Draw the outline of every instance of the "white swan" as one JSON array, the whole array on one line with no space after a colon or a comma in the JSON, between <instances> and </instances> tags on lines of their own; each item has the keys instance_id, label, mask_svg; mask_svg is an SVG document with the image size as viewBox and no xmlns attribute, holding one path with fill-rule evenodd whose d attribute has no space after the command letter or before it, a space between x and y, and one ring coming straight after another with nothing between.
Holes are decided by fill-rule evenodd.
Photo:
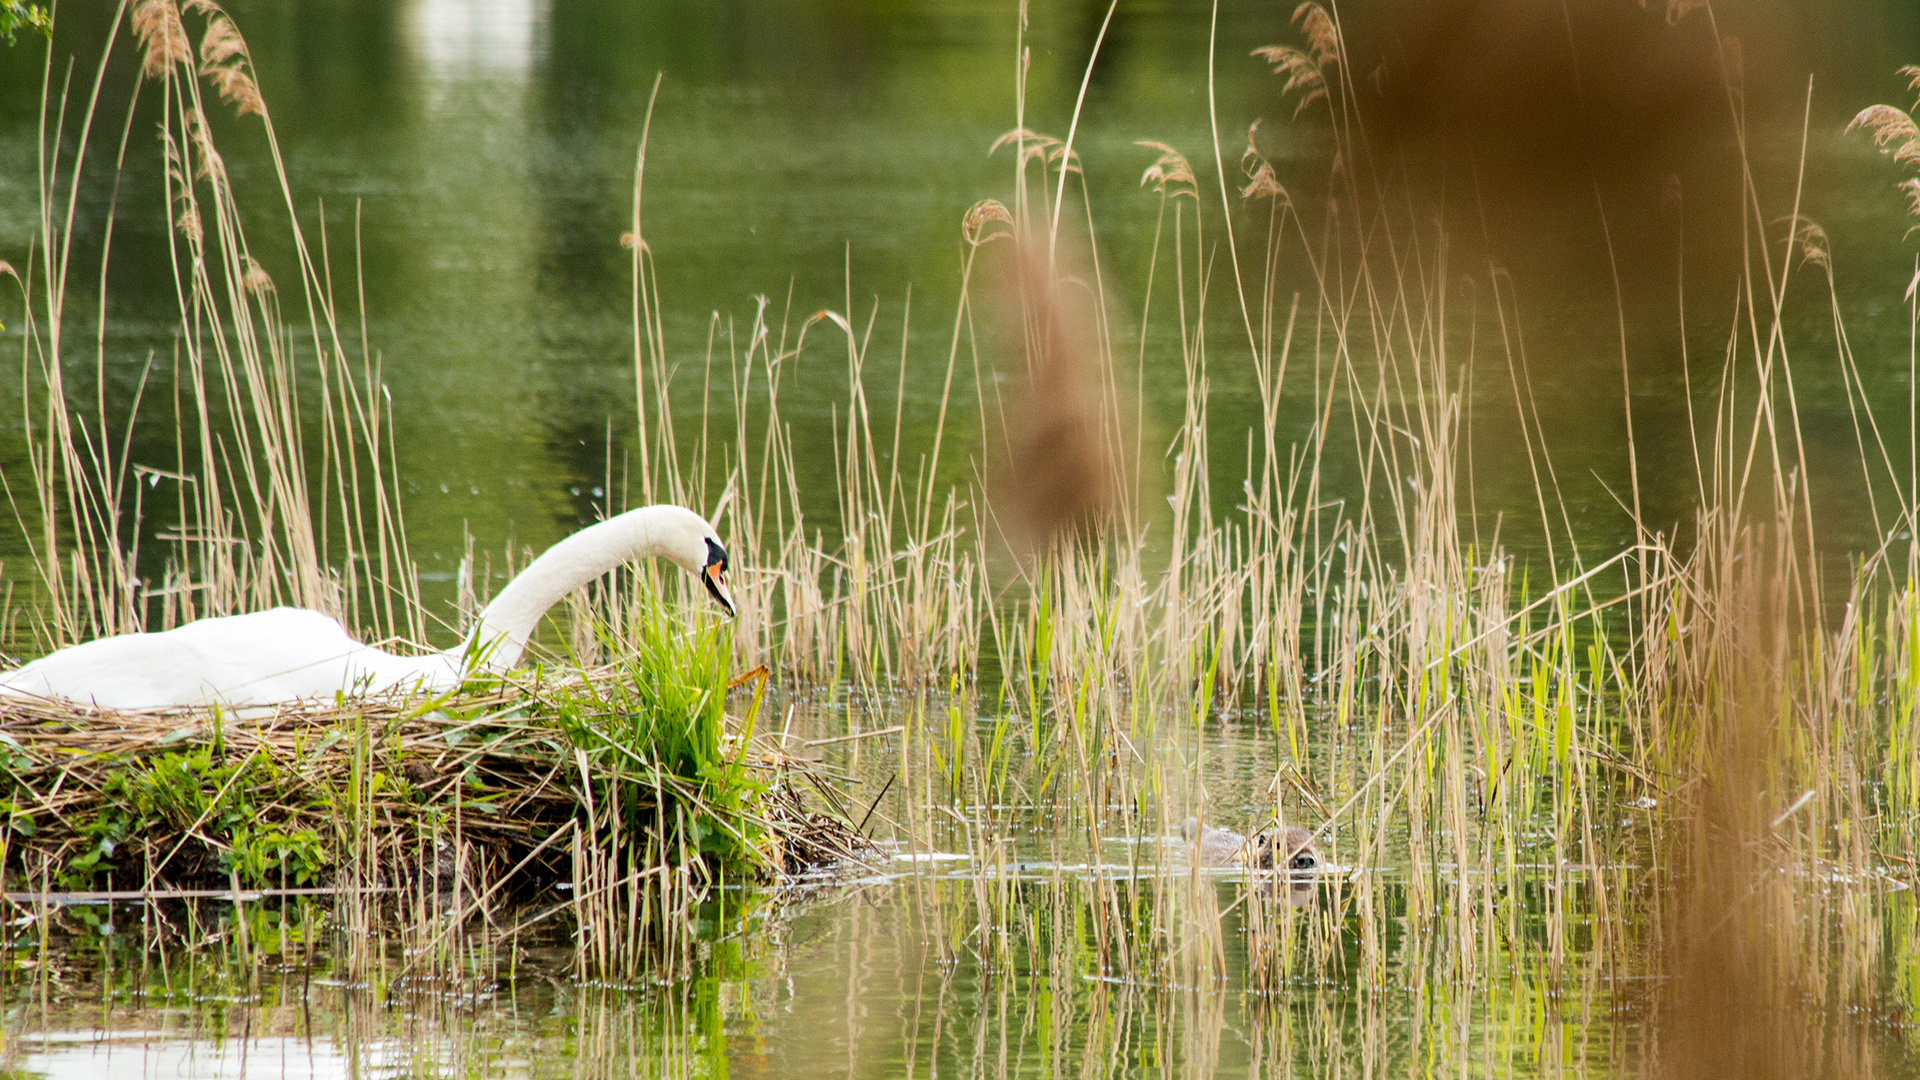
<instances>
[{"instance_id":1,"label":"white swan","mask_svg":"<svg viewBox=\"0 0 1920 1080\"><path fill-rule=\"evenodd\" d=\"M516 577L486 606L466 640L451 651L404 657L356 641L337 620L318 611L284 607L261 612L198 620L168 631L107 637L67 648L0 675L0 696L60 698L112 709L202 706L264 706L332 696L454 689L474 670L505 671L517 663L544 612L573 590L632 559L659 555L697 576L731 616L734 608L726 580L729 559L713 530L697 513L677 506L657 505L633 510L587 528L552 546Z\"/></svg>"}]
</instances>

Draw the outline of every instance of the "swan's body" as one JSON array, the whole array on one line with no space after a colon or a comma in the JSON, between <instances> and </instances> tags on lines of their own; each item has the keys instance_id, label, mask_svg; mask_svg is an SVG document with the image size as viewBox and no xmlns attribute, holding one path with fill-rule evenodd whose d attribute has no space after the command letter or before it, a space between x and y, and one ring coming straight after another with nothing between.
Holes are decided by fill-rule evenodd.
<instances>
[{"instance_id":1,"label":"swan's body","mask_svg":"<svg viewBox=\"0 0 1920 1080\"><path fill-rule=\"evenodd\" d=\"M119 635L66 648L0 676L0 696L30 696L66 699L114 709L182 707L218 704L236 707L275 705L301 700L402 692L440 692L456 688L472 670L506 671L517 663L544 613L570 592L630 560L659 555L700 576L708 591L732 613L726 582L727 557L712 529L695 512L662 504L632 511L580 531L550 548L511 581L483 611L464 643L446 652L404 657L358 642L335 619L317 611L285 607L241 615L202 619L165 632Z\"/></svg>"}]
</instances>

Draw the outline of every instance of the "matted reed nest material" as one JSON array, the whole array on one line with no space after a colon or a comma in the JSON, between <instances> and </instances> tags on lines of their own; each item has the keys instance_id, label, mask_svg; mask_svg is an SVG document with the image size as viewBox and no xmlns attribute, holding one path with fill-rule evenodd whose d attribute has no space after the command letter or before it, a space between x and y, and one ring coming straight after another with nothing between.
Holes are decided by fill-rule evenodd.
<instances>
[{"instance_id":1,"label":"matted reed nest material","mask_svg":"<svg viewBox=\"0 0 1920 1080\"><path fill-rule=\"evenodd\" d=\"M0 857L10 890L141 891L189 888L321 888L346 885L405 886L446 875L455 849L466 853L468 871L496 881L511 873L516 891L533 891L568 879L571 844L553 841L576 827L593 834L594 791L605 809L605 777L584 784L589 757L546 715L541 685L509 685L447 701L369 700L331 707L297 706L239 714L206 710L103 711L57 702L0 702ZM753 781L743 787L738 814L758 835L750 865L730 872L770 878L865 855L873 845L842 817L805 808L791 779L804 763L766 761L743 749ZM668 820L652 799L681 797L684 786L669 778L653 788L627 786L628 813L642 819Z\"/></svg>"},{"instance_id":2,"label":"matted reed nest material","mask_svg":"<svg viewBox=\"0 0 1920 1080\"><path fill-rule=\"evenodd\" d=\"M780 874L790 876L821 869L849 866L869 861L880 854L880 849L859 827L834 814L808 809L799 790L792 783L782 780L769 786L761 802L770 838L769 848Z\"/></svg>"}]
</instances>

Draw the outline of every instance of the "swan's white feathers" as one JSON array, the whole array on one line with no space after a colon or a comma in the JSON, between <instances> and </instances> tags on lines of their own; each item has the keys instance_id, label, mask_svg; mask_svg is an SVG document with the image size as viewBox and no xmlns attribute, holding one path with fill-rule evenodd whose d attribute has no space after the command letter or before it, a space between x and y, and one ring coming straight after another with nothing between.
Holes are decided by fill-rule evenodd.
<instances>
[{"instance_id":1,"label":"swan's white feathers","mask_svg":"<svg viewBox=\"0 0 1920 1080\"><path fill-rule=\"evenodd\" d=\"M625 513L579 531L550 547L506 586L483 611L469 639L487 671L506 671L516 664L546 611L564 596L627 561L642 556L664 557L687 572L698 575L706 564L708 538L718 541L709 523L689 509L663 504Z\"/></svg>"},{"instance_id":2,"label":"swan's white feathers","mask_svg":"<svg viewBox=\"0 0 1920 1080\"><path fill-rule=\"evenodd\" d=\"M224 704L238 707L329 697L338 692L380 693L394 690L437 689L458 684L459 669L445 656L401 657L357 642L338 621L317 611L284 607L261 612L198 620L168 631L107 637L65 649L0 676L0 688L20 694L68 699L118 709Z\"/></svg>"},{"instance_id":3,"label":"swan's white feathers","mask_svg":"<svg viewBox=\"0 0 1920 1080\"><path fill-rule=\"evenodd\" d=\"M446 690L459 686L471 657L482 657L486 669L503 672L516 664L544 613L568 593L629 560L658 555L697 575L703 570L713 529L693 511L665 504L631 511L583 530L554 545L511 581L481 614L466 642L444 653L402 657L358 642L333 618L317 611L284 607L249 614L201 619L168 631L108 637L61 650L0 676L0 697L25 695L71 700L114 709L157 708L218 704L242 708L335 696Z\"/></svg>"}]
</instances>

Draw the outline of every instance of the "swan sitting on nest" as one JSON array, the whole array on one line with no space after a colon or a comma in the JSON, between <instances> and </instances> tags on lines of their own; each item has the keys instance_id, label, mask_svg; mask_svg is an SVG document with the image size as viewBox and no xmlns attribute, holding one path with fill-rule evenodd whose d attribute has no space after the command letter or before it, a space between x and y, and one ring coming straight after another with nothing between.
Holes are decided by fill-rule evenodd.
<instances>
[{"instance_id":1,"label":"swan sitting on nest","mask_svg":"<svg viewBox=\"0 0 1920 1080\"><path fill-rule=\"evenodd\" d=\"M734 609L726 578L729 558L710 525L694 511L671 505L654 505L631 511L581 530L550 548L510 582L482 612L463 644L444 652L415 656L397 655L356 641L336 619L315 610L281 607L257 613L201 619L164 632L117 635L62 649L0 676L0 696L64 699L111 710L219 705L232 707L267 706L346 695L450 691L476 671L503 672L516 665L544 613L569 593L630 560L658 555L700 578L708 591L731 615Z\"/></svg>"}]
</instances>

